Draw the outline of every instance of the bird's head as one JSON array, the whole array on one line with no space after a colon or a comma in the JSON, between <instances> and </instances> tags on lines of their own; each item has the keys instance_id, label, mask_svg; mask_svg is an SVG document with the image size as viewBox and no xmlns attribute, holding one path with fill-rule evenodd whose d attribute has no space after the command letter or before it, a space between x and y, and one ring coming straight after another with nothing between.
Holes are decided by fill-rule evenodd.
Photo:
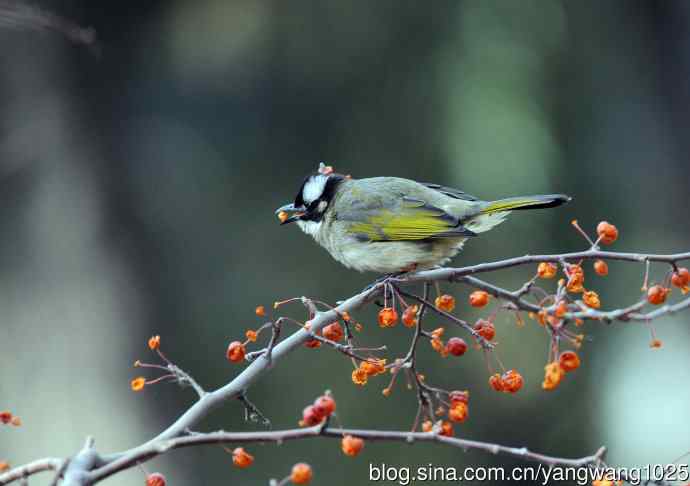
<instances>
[{"instance_id":1,"label":"bird's head","mask_svg":"<svg viewBox=\"0 0 690 486\"><path fill-rule=\"evenodd\" d=\"M338 185L346 178L342 175L334 173L332 168L321 163L319 169L306 177L301 185L293 203L286 204L277 209L276 213L280 219L282 225L298 221L320 223L335 195Z\"/></svg>"}]
</instances>

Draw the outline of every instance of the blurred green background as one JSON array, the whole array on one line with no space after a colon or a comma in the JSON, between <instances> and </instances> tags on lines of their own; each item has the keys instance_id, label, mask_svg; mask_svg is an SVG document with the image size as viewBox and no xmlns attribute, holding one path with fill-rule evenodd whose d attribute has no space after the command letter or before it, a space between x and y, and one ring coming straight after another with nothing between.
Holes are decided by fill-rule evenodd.
<instances>
[{"instance_id":1,"label":"blurred green background","mask_svg":"<svg viewBox=\"0 0 690 486\"><path fill-rule=\"evenodd\" d=\"M343 269L295 227L279 227L272 210L293 198L304 175L324 160L354 177L393 175L454 186L484 198L560 191L576 197L573 203L557 210L514 214L507 223L469 243L455 266L525 254L584 249L585 243L568 225L576 217L590 232L602 218L614 222L622 232L616 250L667 252L689 250L688 208L690 99L690 3L681 1L276 1L197 1L87 2L74 0L38 4L98 31L101 56L56 35L0 26L0 406L21 415L24 426L0 431L0 457L16 465L42 456L68 456L91 434L103 453L139 445L172 422L194 399L193 392L170 385L152 387L137 395L128 391L134 359L151 359L145 339L160 333L166 354L210 389L227 382L240 371L223 358L227 343L258 324L253 307L302 294L333 302L355 293L374 278ZM592 340L582 348L583 366L551 394L540 389L547 348L547 337L534 322L519 330L509 314L496 319L502 360L525 375L526 387L514 397L490 391L480 352L444 361L423 346L422 368L431 384L471 390L471 418L456 434L571 457L588 455L606 443L610 462L626 466L670 462L689 450L690 314L659 320L656 327L664 349L649 350L649 331L641 323L585 326ZM282 477L297 460L314 464L315 484L366 485L369 464L475 466L486 464L520 465L512 459L427 445L369 444L358 458L344 458L337 442L312 441L247 447L258 459L250 470L238 471L219 446L176 451L145 465L165 473L172 484L266 484L269 477ZM350 382L350 362L331 350L302 350L290 356L250 390L250 398L281 428L295 426L303 407L327 387L336 394L340 419L349 427L409 428L416 408L415 395L399 386L390 398L382 398L383 377L360 389ZM643 267L611 263L610 277L587 279L608 307L628 304L638 298ZM381 333L372 308L355 316L365 324L362 341L403 352L410 336L403 326ZM251 430L239 403L229 403L202 424L204 429ZM534 270L525 268L496 273L491 281L517 288ZM111 485L143 484L142 472L134 468L105 482ZM461 305L458 313L469 320L481 316ZM466 288L448 289L464 304ZM30 483L48 484L47 475Z\"/></svg>"}]
</instances>

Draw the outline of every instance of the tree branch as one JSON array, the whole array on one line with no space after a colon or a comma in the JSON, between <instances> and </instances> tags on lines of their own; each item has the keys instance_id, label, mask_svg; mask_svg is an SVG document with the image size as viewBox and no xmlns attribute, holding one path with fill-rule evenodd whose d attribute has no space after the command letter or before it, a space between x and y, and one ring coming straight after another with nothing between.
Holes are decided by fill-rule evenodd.
<instances>
[{"instance_id":1,"label":"tree branch","mask_svg":"<svg viewBox=\"0 0 690 486\"><path fill-rule=\"evenodd\" d=\"M533 289L533 280L516 291L510 291L476 278L472 275L543 262L563 262L595 259L627 261L641 263L648 267L650 262L665 263L675 268L677 262L690 259L690 252L665 255L600 251L596 248L585 251L562 254L530 255L459 268L440 268L387 279L344 301L334 309L323 312L315 310L308 330L301 329L273 346L270 353L264 353L230 382L215 391L207 392L190 382L200 396L199 400L158 436L143 444L123 452L100 456L94 449L92 440L70 461L64 472L64 483L72 486L93 484L113 474L171 449L209 443L232 442L275 442L312 437L340 437L346 433L371 440L439 442L450 446L480 450L494 454L503 454L553 465L583 466L601 460L603 449L594 455L578 459L564 459L531 452L525 449L441 436L434 433L339 429L317 427L279 431L242 433L222 432L189 435L189 431L213 410L225 402L242 397L250 386L268 371L272 365L316 335L326 325L361 308L379 296L387 284L400 285L448 281L462 283L484 290L524 311L539 312L543 308L525 299ZM647 321L690 308L690 297L643 314L644 300L627 307L606 312L588 309L566 313L563 319L588 319L609 322L616 320L640 320ZM59 459L43 459L12 470L0 475L0 486L42 471L60 469L64 462ZM418 325L412 345L405 360L413 360L417 341L424 332ZM414 296L421 304L423 311L428 307L438 312L428 301L425 297ZM444 316L455 321L455 316L441 312ZM468 329L467 323L455 322ZM414 295L404 292L407 297Z\"/></svg>"},{"instance_id":2,"label":"tree branch","mask_svg":"<svg viewBox=\"0 0 690 486\"><path fill-rule=\"evenodd\" d=\"M556 457L532 452L525 448L510 447L496 444L443 436L430 432L417 432L327 428L318 425L313 427L263 432L228 432L222 431L191 435L153 442L128 454L123 456L94 472L91 477L92 481L99 481L128 468L174 449L211 444L222 444L261 443L272 442L278 444L288 441L322 437L341 439L346 435L350 435L371 441L381 441L404 442L410 444L417 442L435 442L465 450L472 449L496 455L506 455L529 461L539 462L551 466L581 467L596 464L602 459L606 448L600 448L594 455L573 459Z\"/></svg>"}]
</instances>

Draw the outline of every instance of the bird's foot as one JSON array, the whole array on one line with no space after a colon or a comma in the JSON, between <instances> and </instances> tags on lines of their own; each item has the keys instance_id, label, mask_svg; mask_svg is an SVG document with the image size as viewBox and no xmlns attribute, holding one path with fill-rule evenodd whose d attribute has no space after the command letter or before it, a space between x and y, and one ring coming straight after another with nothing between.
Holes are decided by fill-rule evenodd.
<instances>
[{"instance_id":1,"label":"bird's foot","mask_svg":"<svg viewBox=\"0 0 690 486\"><path fill-rule=\"evenodd\" d=\"M395 280L399 280L405 276L414 272L417 268L417 264L413 264L408 266L397 272L386 274L378 278L372 283L363 289L363 291L367 291L373 288L382 284L384 285L384 291L389 293L389 289L387 283L392 283L391 281Z\"/></svg>"}]
</instances>

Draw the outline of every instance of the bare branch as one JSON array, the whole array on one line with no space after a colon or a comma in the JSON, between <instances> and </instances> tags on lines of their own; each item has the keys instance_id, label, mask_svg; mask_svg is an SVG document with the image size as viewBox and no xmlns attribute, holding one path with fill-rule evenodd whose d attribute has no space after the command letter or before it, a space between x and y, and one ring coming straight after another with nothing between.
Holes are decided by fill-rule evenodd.
<instances>
[{"instance_id":1,"label":"bare branch","mask_svg":"<svg viewBox=\"0 0 690 486\"><path fill-rule=\"evenodd\" d=\"M514 457L524 460L538 462L551 466L583 467L598 464L606 450L602 447L595 454L575 459L563 458L532 452L525 448L511 447L490 443L458 438L441 436L436 433L329 428L323 429L321 424L313 427L264 432L228 432L222 431L192 435L153 442L119 458L91 474L91 481L99 481L128 468L174 449L201 445L234 443L232 444L271 442L278 444L288 441L320 437L339 439L346 435L350 435L372 441L381 441L404 442L410 444L417 442L435 442L465 450L477 450L495 455L500 454Z\"/></svg>"},{"instance_id":2,"label":"bare branch","mask_svg":"<svg viewBox=\"0 0 690 486\"><path fill-rule=\"evenodd\" d=\"M63 459L55 458L43 458L12 469L0 475L0 485L8 484L12 482L41 472L50 471L59 471L65 461Z\"/></svg>"},{"instance_id":3,"label":"bare branch","mask_svg":"<svg viewBox=\"0 0 690 486\"><path fill-rule=\"evenodd\" d=\"M489 292L515 310L538 312L544 308L528 299L537 288L533 278L516 291L507 290L473 276L478 274L546 261L558 263L594 259L630 261L644 264L646 269L651 262L668 264L674 270L679 261L690 259L690 252L667 255L611 252L595 249L558 255L529 255L459 268L440 268L387 279L342 302L338 307L322 312L317 310L311 299L302 299L312 314L309 330L301 329L279 342L279 326L274 326L270 351L255 355L254 361L228 384L212 392L206 392L186 374L175 373L195 388L200 398L170 426L150 441L126 451L102 456L97 454L91 441L70 461L64 472L64 483L71 486L93 484L120 471L172 449L210 443L249 442L278 442L321 436L333 438L348 434L371 440L439 442L454 447L479 450L495 454L505 454L550 465L581 466L600 464L603 448L594 455L578 459L564 459L531 452L526 449L442 436L434 432L409 432L323 428L323 426L291 430L239 433L223 432L192 434L188 432L214 409L227 401L244 397L247 390L278 361L310 339L317 339L356 359L362 359L351 345L343 346L323 338L317 334L323 327L361 308L382 294L387 285L400 295L416 299L422 306L412 343L405 357L392 365L414 373L420 401L420 410L432 407L430 396L445 392L424 384L416 373L414 359L419 337L427 335L421 326L422 314L430 308L476 335L469 324L437 308L428 301L428 284L445 281L461 283ZM646 313L641 311L646 304L644 299L626 307L605 312L587 308L580 303L572 304L563 319L585 319L609 322L616 320L640 320L647 321L690 308L690 297L676 303L665 305ZM40 471L60 469L64 462L58 459L43 459L0 475L0 486ZM417 282L425 282L425 292L423 297L402 290L398 287Z\"/></svg>"}]
</instances>

